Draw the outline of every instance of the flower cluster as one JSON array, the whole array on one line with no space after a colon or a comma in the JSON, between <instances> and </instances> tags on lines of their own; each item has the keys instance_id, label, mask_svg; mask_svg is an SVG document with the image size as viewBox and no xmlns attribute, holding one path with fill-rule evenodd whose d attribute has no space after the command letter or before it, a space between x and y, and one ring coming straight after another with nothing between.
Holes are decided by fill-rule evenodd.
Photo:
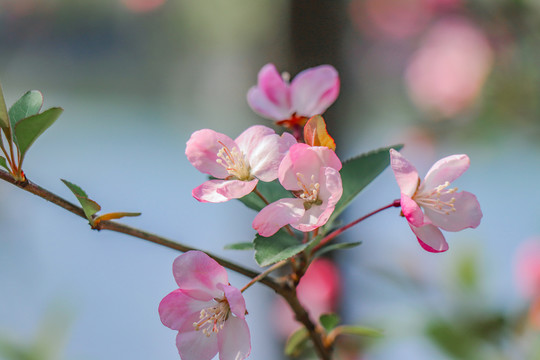
<instances>
[{"instance_id":1,"label":"flower cluster","mask_svg":"<svg viewBox=\"0 0 540 360\"><path fill-rule=\"evenodd\" d=\"M336 144L326 129L326 124L321 115L336 99L339 92L339 78L335 69L327 64L302 71L289 84L289 75L280 75L273 64L267 64L259 72L257 85L248 90L247 100L253 110L292 131L279 134L269 127L258 125L248 128L235 139L210 129L199 130L192 134L186 145L186 155L191 165L211 177L192 191L193 197L201 202L219 203L233 199L254 198L266 205L255 207L258 211L251 224L260 239L285 236L294 251L288 248L288 257L271 258L261 264L270 264L293 257L310 244L312 249L302 257L304 269L295 266L297 284L314 257L314 253L342 232L368 216L327 234L333 226L326 226L335 210L341 203L343 192L353 196L361 190L356 190L349 174L362 172L362 167L347 171L348 182L342 181L341 171L344 166L357 166L354 161L343 164L335 152ZM179 256L173 264L173 273L179 287L164 298L159 307L159 314L164 325L178 331L177 346L182 360L210 359L218 353L220 360L244 360L250 353L250 335L245 318L246 308L242 293L251 283L240 291L228 283L226 270L203 252L192 251ZM392 206L401 206L402 213L423 249L432 252L446 251L448 246L440 230L455 231L479 226L482 215L478 201L474 195L450 187L450 183L461 175L469 166L469 158L465 155L453 155L438 161L421 182L415 167L396 150L387 148L382 155L387 157L384 167L390 164L401 191L401 197L390 205L373 212L369 216ZM272 192L268 199L263 194L267 182L282 192ZM278 233L283 227L287 231Z\"/></svg>"}]
</instances>

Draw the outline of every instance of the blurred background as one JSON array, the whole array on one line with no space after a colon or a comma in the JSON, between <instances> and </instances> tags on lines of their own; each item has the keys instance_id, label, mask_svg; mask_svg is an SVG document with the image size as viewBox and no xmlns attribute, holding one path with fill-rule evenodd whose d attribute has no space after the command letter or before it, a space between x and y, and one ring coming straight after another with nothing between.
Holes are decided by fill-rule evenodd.
<instances>
[{"instance_id":1,"label":"blurred background","mask_svg":"<svg viewBox=\"0 0 540 360\"><path fill-rule=\"evenodd\" d=\"M24 171L32 181L74 202L72 195L59 179L63 178L78 184L107 211L141 211L143 215L124 222L208 250L257 268L251 253L220 249L226 244L253 239L251 224L254 214L240 203L200 204L191 197L191 190L205 179L184 157L185 143L193 131L207 127L234 137L253 123L273 125L250 111L245 98L247 90L256 83L258 69L270 61L293 76L305 68L326 63L338 68L342 84L341 95L324 116L342 159L391 144L405 143L404 153L423 175L437 159L452 154L467 153L472 166L455 185L477 195L485 217L478 229L446 234L451 249L442 255L423 252L398 210L390 209L347 232L339 241L363 241L361 247L332 254L331 276L311 276L312 286L304 285L309 299L321 294L321 309L337 311L345 323L381 328L386 336L376 339L342 339L341 359L383 360L388 359L539 359L540 299L540 225L538 218L540 163L540 1L529 0L0 0L0 75L8 107L30 88L43 91L46 107L62 106L66 112L36 143L26 158ZM161 324L157 311L160 300L176 286L170 269L177 252L119 234L91 231L86 222L4 182L0 187L0 359L82 359L178 359L174 332ZM252 338L252 360L283 359L282 343L292 328L274 324L279 305L270 290L258 285L246 292ZM348 222L399 197L399 189L388 169L360 195L343 219ZM231 273L230 283L240 288L248 279Z\"/></svg>"}]
</instances>

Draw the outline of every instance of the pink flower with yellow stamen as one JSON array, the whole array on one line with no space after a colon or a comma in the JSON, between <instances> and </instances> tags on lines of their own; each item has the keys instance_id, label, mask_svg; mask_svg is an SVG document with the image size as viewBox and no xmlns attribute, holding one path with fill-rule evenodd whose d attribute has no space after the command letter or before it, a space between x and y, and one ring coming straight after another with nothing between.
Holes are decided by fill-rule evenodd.
<instances>
[{"instance_id":1,"label":"pink flower with yellow stamen","mask_svg":"<svg viewBox=\"0 0 540 360\"><path fill-rule=\"evenodd\" d=\"M229 284L226 270L214 260L204 253L199 251L189 251L177 257L173 264L173 274L179 288L168 294L161 302L158 309L161 321L165 326L178 331L176 343L180 356L182 360L210 360L219 352L219 360L244 360L249 354L251 349L249 329L245 319L246 307L243 296L239 290Z\"/></svg>"},{"instance_id":2,"label":"pink flower with yellow stamen","mask_svg":"<svg viewBox=\"0 0 540 360\"><path fill-rule=\"evenodd\" d=\"M274 234L283 226L289 225L298 230L305 232L311 231L323 225L327 222L342 194L342 184L339 172L342 165L335 152L326 147L320 146L310 146L306 144L296 144L291 147L289 152L284 158L279 168L279 180L283 187L294 194L296 198L286 198L275 201L261 210L254 219L252 226L262 236L268 237Z\"/></svg>"},{"instance_id":3,"label":"pink flower with yellow stamen","mask_svg":"<svg viewBox=\"0 0 540 360\"><path fill-rule=\"evenodd\" d=\"M476 228L480 223L482 216L482 211L475 195L465 191L457 192L457 188L450 188L450 183L459 177L468 169L470 162L468 155L452 155L437 161L431 168L422 182L419 177L416 168L397 151L390 149L391 166L401 191L401 206L402 212L416 236L421 246L426 250L432 252L443 252L448 250L448 245L440 229L453 232L462 230L466 228Z\"/></svg>"},{"instance_id":4,"label":"pink flower with yellow stamen","mask_svg":"<svg viewBox=\"0 0 540 360\"><path fill-rule=\"evenodd\" d=\"M200 130L193 133L186 146L186 155L191 164L200 171L216 178L205 182L192 191L193 196L199 201L217 203L236 198L240 198L250 193L256 186L259 180L269 182L277 178L279 164L289 149L296 141L292 135L288 133L279 136L270 128L260 125L256 125L247 129L234 140L227 136L209 129Z\"/></svg>"}]
</instances>

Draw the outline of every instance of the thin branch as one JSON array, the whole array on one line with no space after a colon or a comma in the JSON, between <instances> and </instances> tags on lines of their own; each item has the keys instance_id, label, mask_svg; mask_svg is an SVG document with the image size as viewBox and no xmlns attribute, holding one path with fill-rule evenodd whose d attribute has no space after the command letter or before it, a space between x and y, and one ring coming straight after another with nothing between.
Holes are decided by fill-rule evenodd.
<instances>
[{"instance_id":1,"label":"thin branch","mask_svg":"<svg viewBox=\"0 0 540 360\"><path fill-rule=\"evenodd\" d=\"M122 224L118 222L108 221L102 221L97 225L97 230L109 230L122 233L176 250L184 252L197 249L154 234ZM87 219L82 208L49 191L30 181L22 182L17 181L6 171L0 169L0 178L5 181L55 204L56 205L65 209L82 218ZM221 265L229 269L251 278L255 278L260 275L258 272L253 271L233 262L224 259L211 253L205 252ZM281 285L272 279L267 277L259 281L277 292L281 292Z\"/></svg>"},{"instance_id":2,"label":"thin branch","mask_svg":"<svg viewBox=\"0 0 540 360\"><path fill-rule=\"evenodd\" d=\"M283 260L273 265L267 269L266 270L250 280L240 291L243 292L251 286L257 282L262 282L263 279L272 272L282 267L288 263L288 260Z\"/></svg>"},{"instance_id":3,"label":"thin branch","mask_svg":"<svg viewBox=\"0 0 540 360\"><path fill-rule=\"evenodd\" d=\"M298 300L295 289L286 282L282 281L278 281L262 275L266 273L258 273L235 263L224 259L212 254L206 253L221 265L229 269L251 278L269 287L284 298L291 307L298 321L306 327L316 350L321 360L331 360L331 349L324 346L323 339L324 334L319 330L311 320L307 312ZM86 220L86 217L82 208L74 204L28 180L23 182L15 180L12 175L3 170L0 170L0 179L1 179L26 191L38 196L63 208ZM197 249L184 245L160 236L116 222L110 221L100 221L96 229L99 230L109 230L122 233L173 249L184 252ZM277 267L279 263L273 266Z\"/></svg>"},{"instance_id":4,"label":"thin branch","mask_svg":"<svg viewBox=\"0 0 540 360\"><path fill-rule=\"evenodd\" d=\"M316 247L313 248L312 253L316 252L318 250L327 243L348 229L359 223L364 220L382 211L392 207L399 207L401 206L399 198L390 204L378 209L373 211L362 217L334 231L323 238Z\"/></svg>"}]
</instances>

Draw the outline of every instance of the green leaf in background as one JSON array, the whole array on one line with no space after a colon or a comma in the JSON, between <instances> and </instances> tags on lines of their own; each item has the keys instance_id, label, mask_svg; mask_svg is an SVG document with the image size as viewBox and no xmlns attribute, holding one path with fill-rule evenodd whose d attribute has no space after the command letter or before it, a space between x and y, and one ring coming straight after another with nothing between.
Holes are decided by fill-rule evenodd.
<instances>
[{"instance_id":1,"label":"green leaf in background","mask_svg":"<svg viewBox=\"0 0 540 360\"><path fill-rule=\"evenodd\" d=\"M257 185L257 189L266 199L270 203L278 200L282 198L289 198L293 195L288 191L280 184L278 180L275 180L271 182L265 182L259 181ZM239 199L243 203L248 207L256 211L259 211L266 206L265 202L256 194L252 191L251 193Z\"/></svg>"},{"instance_id":2,"label":"green leaf in background","mask_svg":"<svg viewBox=\"0 0 540 360\"><path fill-rule=\"evenodd\" d=\"M342 334L359 336L378 337L383 336L383 333L379 330L367 327L354 325L342 325L337 327L332 331L338 335Z\"/></svg>"},{"instance_id":3,"label":"green leaf in background","mask_svg":"<svg viewBox=\"0 0 540 360\"><path fill-rule=\"evenodd\" d=\"M7 107L6 106L2 88L1 83L0 86L0 127L4 129L8 129L10 127L10 123L8 115Z\"/></svg>"},{"instance_id":4,"label":"green leaf in background","mask_svg":"<svg viewBox=\"0 0 540 360\"><path fill-rule=\"evenodd\" d=\"M322 248L314 254L317 258L318 257L328 252L336 250L353 248L359 246L363 242L354 242L350 243L349 242L345 243L337 243L331 244Z\"/></svg>"},{"instance_id":5,"label":"green leaf in background","mask_svg":"<svg viewBox=\"0 0 540 360\"><path fill-rule=\"evenodd\" d=\"M10 171L9 167L8 166L7 161L4 157L0 156L0 166L4 167L6 170Z\"/></svg>"},{"instance_id":6,"label":"green leaf in background","mask_svg":"<svg viewBox=\"0 0 540 360\"><path fill-rule=\"evenodd\" d=\"M19 99L13 104L9 110L9 117L11 124L12 128L15 128L15 124L19 121L30 116L38 114L43 104L43 95L38 90L32 90L27 92Z\"/></svg>"},{"instance_id":7,"label":"green leaf in background","mask_svg":"<svg viewBox=\"0 0 540 360\"><path fill-rule=\"evenodd\" d=\"M229 244L224 246L224 249L229 250L252 250L254 249L254 245L253 242L237 242L239 243L235 243Z\"/></svg>"},{"instance_id":8,"label":"green leaf in background","mask_svg":"<svg viewBox=\"0 0 540 360\"><path fill-rule=\"evenodd\" d=\"M78 186L66 180L61 179L64 183L73 193L77 198L83 209L85 215L91 224L93 224L92 216L101 210L101 206L94 201L88 198L87 194Z\"/></svg>"},{"instance_id":9,"label":"green leaf in background","mask_svg":"<svg viewBox=\"0 0 540 360\"><path fill-rule=\"evenodd\" d=\"M389 151L391 148L400 150L404 145L394 145L369 152L348 160L344 162L340 172L343 186L343 194L325 228L328 228L337 217L361 191L379 175L389 164L390 160Z\"/></svg>"},{"instance_id":10,"label":"green leaf in background","mask_svg":"<svg viewBox=\"0 0 540 360\"><path fill-rule=\"evenodd\" d=\"M277 231L277 233L270 237L263 237L257 234L254 241L255 257L256 262L262 267L270 265L289 258L299 253L307 247L309 243L303 244L289 234L284 230Z\"/></svg>"},{"instance_id":11,"label":"green leaf in background","mask_svg":"<svg viewBox=\"0 0 540 360\"><path fill-rule=\"evenodd\" d=\"M323 326L327 333L328 333L332 330L339 324L340 320L339 316L337 314L331 313L327 313L329 314L322 314L319 319L320 324Z\"/></svg>"},{"instance_id":12,"label":"green leaf in background","mask_svg":"<svg viewBox=\"0 0 540 360\"><path fill-rule=\"evenodd\" d=\"M288 337L285 347L284 351L286 355L295 357L300 355L307 343L308 342L309 334L305 327L302 327L296 331Z\"/></svg>"}]
</instances>

